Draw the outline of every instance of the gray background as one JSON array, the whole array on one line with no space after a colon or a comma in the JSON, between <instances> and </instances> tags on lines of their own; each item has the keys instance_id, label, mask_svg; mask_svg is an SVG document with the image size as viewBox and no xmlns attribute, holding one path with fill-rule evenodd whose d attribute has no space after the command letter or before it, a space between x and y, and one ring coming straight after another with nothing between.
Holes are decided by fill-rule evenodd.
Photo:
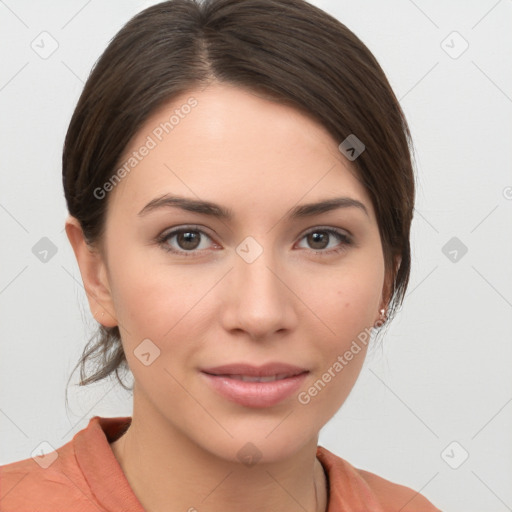
<instances>
[{"instance_id":1,"label":"gray background","mask_svg":"<svg viewBox=\"0 0 512 512\"><path fill-rule=\"evenodd\" d=\"M421 491L443 510L501 512L512 510L512 378L512 172L512 1L368 0L360 1L328 0L312 2L339 18L367 44L386 72L409 121L417 151L418 197L412 232L413 267L409 290L403 308L384 339L383 349L372 352L348 401L321 433L321 444L357 466ZM59 448L94 417L131 415L131 396L112 381L80 389L70 385L68 408L65 404L65 383L94 327L74 257L63 229L66 212L61 183L61 151L67 125L89 71L116 31L135 13L156 2L80 0L28 1L0 0L0 39L1 177L0 218L2 241L0 276L0 412L1 464L28 457L43 440ZM49 238L57 251L43 258L41 238Z\"/></svg>"}]
</instances>

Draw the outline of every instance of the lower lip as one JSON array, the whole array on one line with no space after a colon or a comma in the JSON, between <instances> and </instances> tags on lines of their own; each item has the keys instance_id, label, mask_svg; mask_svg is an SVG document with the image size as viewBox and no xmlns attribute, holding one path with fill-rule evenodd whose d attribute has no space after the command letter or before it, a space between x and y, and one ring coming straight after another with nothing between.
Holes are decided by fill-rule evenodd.
<instances>
[{"instance_id":1,"label":"lower lip","mask_svg":"<svg viewBox=\"0 0 512 512\"><path fill-rule=\"evenodd\" d=\"M308 373L306 372L295 376L269 382L248 382L239 380L225 376L218 376L209 374L202 372L210 386L220 394L229 400L247 407L260 408L270 407L278 404L300 389Z\"/></svg>"}]
</instances>

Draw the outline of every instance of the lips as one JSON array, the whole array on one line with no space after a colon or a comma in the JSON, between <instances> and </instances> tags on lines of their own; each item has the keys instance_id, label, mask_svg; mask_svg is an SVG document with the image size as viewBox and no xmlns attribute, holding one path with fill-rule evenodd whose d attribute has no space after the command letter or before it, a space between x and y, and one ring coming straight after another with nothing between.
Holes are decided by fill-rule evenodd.
<instances>
[{"instance_id":1,"label":"lips","mask_svg":"<svg viewBox=\"0 0 512 512\"><path fill-rule=\"evenodd\" d=\"M229 377L236 380L240 380L246 382L271 382L284 379L291 376L285 373L281 374L267 376L263 376L259 377L260 376L238 375L233 374L231 375L223 375Z\"/></svg>"},{"instance_id":2,"label":"lips","mask_svg":"<svg viewBox=\"0 0 512 512\"><path fill-rule=\"evenodd\" d=\"M309 372L307 369L282 363L272 363L257 367L248 364L240 363L202 369L201 372L211 388L224 397L231 401L247 407L262 408L276 405L288 397L301 386Z\"/></svg>"},{"instance_id":3,"label":"lips","mask_svg":"<svg viewBox=\"0 0 512 512\"><path fill-rule=\"evenodd\" d=\"M295 376L308 371L307 369L283 363L271 363L261 366L255 366L243 363L238 363L203 369L202 371L211 375L221 376L227 376L233 378L241 378L238 380L243 380L255 382L262 382L282 379ZM253 380L255 379L263 379L261 380Z\"/></svg>"}]
</instances>

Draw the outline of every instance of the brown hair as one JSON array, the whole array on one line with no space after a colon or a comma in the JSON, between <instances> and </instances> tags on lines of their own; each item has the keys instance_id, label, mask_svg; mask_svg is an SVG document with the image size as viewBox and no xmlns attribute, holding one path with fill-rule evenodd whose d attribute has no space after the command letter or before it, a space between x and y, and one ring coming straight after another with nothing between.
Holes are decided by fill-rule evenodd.
<instances>
[{"instance_id":1,"label":"brown hair","mask_svg":"<svg viewBox=\"0 0 512 512\"><path fill-rule=\"evenodd\" d=\"M378 221L387 275L392 275L388 319L392 318L403 300L410 275L410 251L409 234L413 213L415 189L411 157L412 143L406 119L382 69L372 54L359 38L335 18L303 0L171 0L148 8L131 19L114 37L92 70L71 119L63 150L63 184L69 213L79 220L87 242L94 246L102 238L108 201L93 193L113 176L123 152L145 120L161 106L178 95L214 81L232 84L264 94L267 98L291 105L309 114L327 129L340 144L352 133L365 144L365 151L352 163L373 204ZM90 340L73 372L80 365L81 386L98 381L114 373L121 385L127 389L119 377L120 368L128 369L117 327L107 328L100 326L96 335ZM86 362L93 363L95 372L86 378ZM400 265L396 265L396 256L402 259Z\"/></svg>"}]
</instances>

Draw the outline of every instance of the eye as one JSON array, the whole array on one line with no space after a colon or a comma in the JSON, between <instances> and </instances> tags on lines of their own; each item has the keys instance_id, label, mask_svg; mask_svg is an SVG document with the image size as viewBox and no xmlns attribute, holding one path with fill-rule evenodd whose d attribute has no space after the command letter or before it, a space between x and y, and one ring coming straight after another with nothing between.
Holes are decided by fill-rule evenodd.
<instances>
[{"instance_id":1,"label":"eye","mask_svg":"<svg viewBox=\"0 0 512 512\"><path fill-rule=\"evenodd\" d=\"M165 232L156 239L157 243L166 251L171 253L188 257L193 256L198 256L200 252L206 250L212 246L212 238L197 226L185 226ZM348 246L353 245L353 242L350 236L344 232L333 228L315 227L301 237L309 245L310 251L316 255L323 256L339 253L346 250ZM221 247L213 242L213 247L219 248Z\"/></svg>"},{"instance_id":2,"label":"eye","mask_svg":"<svg viewBox=\"0 0 512 512\"><path fill-rule=\"evenodd\" d=\"M207 241L211 239L205 232L195 226L191 226L187 227L183 227L166 232L159 236L157 241L162 248L167 251L175 254L179 254L185 256L195 256L196 252L207 249L208 245Z\"/></svg>"},{"instance_id":3,"label":"eye","mask_svg":"<svg viewBox=\"0 0 512 512\"><path fill-rule=\"evenodd\" d=\"M353 244L351 237L344 232L333 228L316 227L303 235L302 240L305 240L315 254L323 255L327 255L341 252L347 249L347 247Z\"/></svg>"}]
</instances>

